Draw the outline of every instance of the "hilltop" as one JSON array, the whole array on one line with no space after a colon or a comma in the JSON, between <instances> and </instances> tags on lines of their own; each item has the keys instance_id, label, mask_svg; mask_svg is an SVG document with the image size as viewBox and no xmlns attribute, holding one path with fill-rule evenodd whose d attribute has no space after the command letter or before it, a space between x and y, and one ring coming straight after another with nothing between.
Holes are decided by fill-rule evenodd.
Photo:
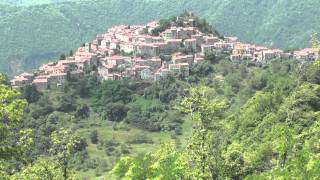
<instances>
[{"instance_id":1,"label":"hilltop","mask_svg":"<svg viewBox=\"0 0 320 180\"><path fill-rule=\"evenodd\" d=\"M269 1L262 1L256 0L248 1L240 0L217 1L209 0L205 1L195 0L190 1L184 0L178 2L169 0L155 1L139 1L135 0L131 1L118 1L112 0L105 3L106 1L97 0L88 2L86 1L66 2L62 3L27 7L12 7L0 6L0 32L3 36L0 39L0 44L6 44L0 47L0 71L9 74L14 75L23 70L35 68L49 59L58 59L61 53L65 53L76 48L82 43L91 39L98 33L102 33L107 28L114 24L142 24L154 19L158 19L177 14L185 9L192 11L204 18L219 31L224 34L238 36L242 41L249 42L286 49L306 47L309 45L310 35L315 31L319 31L318 21L319 17L318 7L320 2L312 0L300 1L296 0L292 1L277 1L273 0Z\"/></svg>"},{"instance_id":2,"label":"hilltop","mask_svg":"<svg viewBox=\"0 0 320 180\"><path fill-rule=\"evenodd\" d=\"M199 18L192 13L187 11L179 16L174 16L168 19L164 19L150 22L145 25L119 25L109 28L105 33L97 35L95 39L89 42L85 43L74 52L72 50L68 55L62 54L59 61L43 64L38 70L31 73L23 73L15 77L11 81L12 88L21 88L29 85L33 85L39 90L44 90L65 85L69 81L73 79L77 79L90 74L100 80L115 80L132 79L146 81L158 81L171 76L178 78L188 78L193 67L207 58L214 60L218 57L223 56L235 62L245 62L255 64L269 64L272 59L290 59L294 58L303 61L312 61L318 59L320 50L319 48L308 48L298 51L286 53L282 50L244 43L239 41L237 37L227 37L222 35L215 29L204 19Z\"/></svg>"},{"instance_id":3,"label":"hilltop","mask_svg":"<svg viewBox=\"0 0 320 180\"><path fill-rule=\"evenodd\" d=\"M0 98L3 102L0 106L0 117L1 143L4 147L0 154L0 175L8 179L33 179L37 177L43 179L103 179L244 179L290 179L294 177L301 179L314 179L319 176L320 101L320 42L313 37L313 47L287 53L279 49L246 43L235 37L226 36L219 32L204 19L198 18L188 11L181 15L150 22L143 25L114 25L79 47L74 51L61 55L60 60L44 64L33 73L24 73L9 82L1 75L0 82Z\"/></svg>"}]
</instances>

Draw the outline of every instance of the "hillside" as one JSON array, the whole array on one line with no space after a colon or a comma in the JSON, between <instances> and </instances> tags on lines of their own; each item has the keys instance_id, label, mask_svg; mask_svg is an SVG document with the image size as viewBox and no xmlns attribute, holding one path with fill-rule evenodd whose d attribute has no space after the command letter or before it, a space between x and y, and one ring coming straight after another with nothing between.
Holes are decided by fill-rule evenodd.
<instances>
[{"instance_id":1,"label":"hillside","mask_svg":"<svg viewBox=\"0 0 320 180\"><path fill-rule=\"evenodd\" d=\"M72 169L79 179L98 179L105 178L112 179L113 175L123 178L135 179L156 178L166 180L170 174L175 180L184 177L190 179L199 179L197 168L193 164L188 167L184 160L197 161L196 157L185 155L189 150L200 155L207 153L209 158L217 158L216 163L210 164L210 168L217 168L214 175L223 179L233 178L262 179L277 178L306 177L313 178L319 176L319 141L319 104L320 94L319 67L312 63L307 63L302 67L298 61L275 60L261 67L246 62L235 63L221 57L214 59L208 59L196 65L190 72L191 76L187 79L172 77L153 83L126 80L98 82L95 77L89 76L69 82L65 86L40 93L31 86L21 90L22 96L30 103L26 108L20 128L32 129L34 141L31 149L27 149L28 159L34 165L24 166L24 170L12 175L16 180L22 177L45 177L51 172L58 178L62 173L63 164L50 168L59 158L59 154L54 154L51 150L55 148L52 137L63 128L70 129L64 138L60 137L61 141L69 141L68 137L74 136L78 139L73 154L68 156L68 176L72 176ZM204 141L208 146L202 148L200 136L196 141L198 128L197 117L198 114L204 122L209 121L203 132L211 132L212 137ZM183 102L204 103L209 106L193 105L195 116L179 110ZM202 96L196 95L190 88L204 86L208 86L205 101ZM206 112L206 108L219 108L214 103L224 100L226 104L219 117L216 111ZM15 166L6 168L23 167L22 162L13 161ZM197 150L189 149L191 143L195 143ZM174 147L162 145L169 142L175 143ZM46 172L37 167L50 167ZM139 168L133 172L128 170L132 168ZM207 159L202 162L214 162ZM60 151L66 151L61 147ZM207 147L211 148L209 153Z\"/></svg>"},{"instance_id":2,"label":"hillside","mask_svg":"<svg viewBox=\"0 0 320 180\"><path fill-rule=\"evenodd\" d=\"M153 22L145 26L113 26L106 33L58 61L43 65L34 74L26 73L16 77L16 81L10 81L0 73L0 177L5 180L36 179L129 179L138 180L153 179L164 180L187 179L248 179L317 179L320 175L320 61L319 57L320 41L313 37L313 47L299 53L303 57L311 57L305 60L288 56L280 50L242 43L231 37L218 38L220 33L203 19L187 12L175 17L166 17L157 23ZM47 5L31 7L37 10L47 8L59 17L68 15L55 10L66 6L57 4L53 7ZM9 18L7 12L20 12L20 8L11 7L2 13ZM139 13L132 10L126 14L143 18ZM130 20L123 17L118 19L124 23ZM33 31L34 37L41 36L40 32ZM51 42L43 41L43 46L51 45ZM20 25L28 27L26 22L21 21ZM49 36L50 24L46 24ZM76 17L73 13L67 17ZM83 11L91 11L86 7Z\"/></svg>"},{"instance_id":3,"label":"hillside","mask_svg":"<svg viewBox=\"0 0 320 180\"><path fill-rule=\"evenodd\" d=\"M0 6L0 32L3 36L0 39L0 44L6 44L0 47L0 71L11 75L16 73L23 69L27 69L34 68L49 59L56 58L63 52L67 52L71 49L75 48L85 41L93 38L97 33L101 33L108 27L114 24L125 23L129 24L144 23L150 20L166 17L178 14L184 10L191 10L196 14L208 19L208 21L216 27L222 34L238 36L241 40L278 47L286 49L304 47L309 45L310 34L315 31L319 32L320 26L317 21L320 16L319 10L320 2L312 0L300 1L296 0L292 1L285 0L281 1L274 0L268 1L251 0L251 1L239 0L218 1L214 0L201 1L199 0L186 1L188 0L176 1L168 0L156 1L152 0L148 1L135 0L131 1L125 0L120 1L112 0L107 2L100 0L93 1L81 1L26 7L12 7Z\"/></svg>"}]
</instances>

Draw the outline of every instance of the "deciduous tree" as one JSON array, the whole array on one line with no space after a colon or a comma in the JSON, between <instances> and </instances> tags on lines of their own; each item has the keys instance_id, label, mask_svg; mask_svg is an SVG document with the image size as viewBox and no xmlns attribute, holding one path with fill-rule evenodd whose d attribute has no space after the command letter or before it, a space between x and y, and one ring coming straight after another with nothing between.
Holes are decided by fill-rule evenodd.
<instances>
[{"instance_id":1,"label":"deciduous tree","mask_svg":"<svg viewBox=\"0 0 320 180\"><path fill-rule=\"evenodd\" d=\"M62 169L63 173L63 177L65 180L70 178L74 176L73 175L72 171L70 171L69 166L69 161L72 155L76 152L77 148L77 147L81 142L79 137L73 134L70 130L62 128L61 129L52 133L51 138L52 143L52 147L50 150L52 154L58 162Z\"/></svg>"},{"instance_id":2,"label":"deciduous tree","mask_svg":"<svg viewBox=\"0 0 320 180\"><path fill-rule=\"evenodd\" d=\"M193 164L192 176L193 176L197 179L215 179L219 177L221 172L220 168L222 167L221 154L217 151L219 151L218 147L214 147L212 142L215 137L213 130L217 128L223 111L226 105L223 101L211 101L208 95L209 89L205 87L191 89L191 97L185 98L181 104L181 110L186 113L190 114L190 117L195 124L191 137L188 144L187 151L192 164Z\"/></svg>"},{"instance_id":3,"label":"deciduous tree","mask_svg":"<svg viewBox=\"0 0 320 180\"><path fill-rule=\"evenodd\" d=\"M30 148L33 141L30 136L33 131L26 129L18 129L22 123L24 111L27 103L24 99L19 99L20 95L18 91L13 90L5 84L7 83L4 77L0 73L0 140L0 176L7 177L10 170L9 165L10 167L9 160L16 160L24 162L27 162L28 160L26 153L29 148Z\"/></svg>"}]
</instances>

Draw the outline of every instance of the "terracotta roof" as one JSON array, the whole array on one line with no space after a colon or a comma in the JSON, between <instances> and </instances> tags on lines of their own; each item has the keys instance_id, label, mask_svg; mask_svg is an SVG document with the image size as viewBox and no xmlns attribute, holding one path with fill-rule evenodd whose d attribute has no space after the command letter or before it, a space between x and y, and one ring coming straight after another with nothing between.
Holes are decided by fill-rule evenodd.
<instances>
[{"instance_id":1,"label":"terracotta roof","mask_svg":"<svg viewBox=\"0 0 320 180\"><path fill-rule=\"evenodd\" d=\"M14 81L27 81L28 79L22 76L16 76L14 79Z\"/></svg>"},{"instance_id":2,"label":"terracotta roof","mask_svg":"<svg viewBox=\"0 0 320 180\"><path fill-rule=\"evenodd\" d=\"M157 21L152 21L148 23L147 26L152 27L150 28L154 28L158 26L159 26L159 22Z\"/></svg>"}]
</instances>

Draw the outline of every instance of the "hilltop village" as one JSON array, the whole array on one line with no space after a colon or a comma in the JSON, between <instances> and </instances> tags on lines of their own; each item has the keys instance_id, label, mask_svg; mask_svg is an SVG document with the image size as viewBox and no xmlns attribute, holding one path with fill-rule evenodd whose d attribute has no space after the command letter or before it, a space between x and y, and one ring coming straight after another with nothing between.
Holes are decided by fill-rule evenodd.
<instances>
[{"instance_id":1,"label":"hilltop village","mask_svg":"<svg viewBox=\"0 0 320 180\"><path fill-rule=\"evenodd\" d=\"M15 77L11 81L12 87L17 88L33 84L40 90L61 86L67 82L68 78L78 78L87 74L91 74L96 76L103 80L118 80L128 78L133 78L141 80L146 80L157 81L169 75L178 75L181 77L185 77L189 76L189 72L193 65L202 61L210 54L218 55L227 53L232 61L248 61L256 63L267 63L269 60L277 58L294 58L307 61L318 59L320 49L314 48L310 48L290 53L285 53L281 50L249 44L239 42L237 37L222 37L212 32L205 32L201 31L194 17L190 16L185 17L178 17L173 21L164 29L160 22L156 21L151 22L145 25L123 25L115 26L107 30L105 34L98 35L92 42L86 43L81 47L79 47L73 55L62 59L56 62L52 62L42 65L36 72L30 73L23 73ZM160 33L155 33L158 29L163 29Z\"/></svg>"}]
</instances>

